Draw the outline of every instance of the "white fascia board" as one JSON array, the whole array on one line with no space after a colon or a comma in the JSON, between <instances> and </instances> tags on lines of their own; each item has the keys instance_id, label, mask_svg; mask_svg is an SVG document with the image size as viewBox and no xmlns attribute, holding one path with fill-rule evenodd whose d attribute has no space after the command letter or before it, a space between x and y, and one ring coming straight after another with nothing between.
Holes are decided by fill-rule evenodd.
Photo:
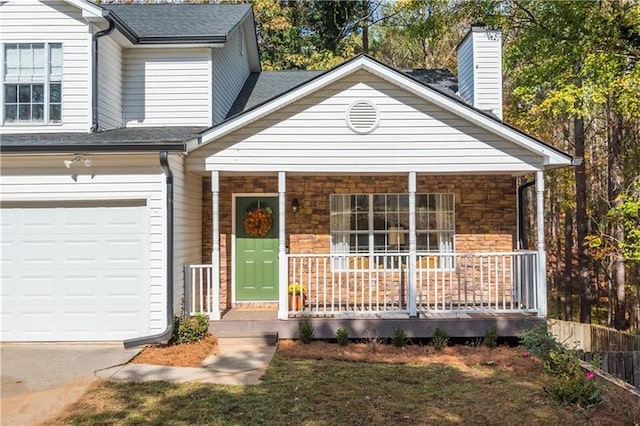
<instances>
[{"instance_id":1,"label":"white fascia board","mask_svg":"<svg viewBox=\"0 0 640 426\"><path fill-rule=\"evenodd\" d=\"M164 49L187 48L208 48L215 49L222 48L226 45L223 43L187 43L183 44L179 43L152 44L133 44L129 42L130 46L126 46L132 49Z\"/></svg>"},{"instance_id":2,"label":"white fascia board","mask_svg":"<svg viewBox=\"0 0 640 426\"><path fill-rule=\"evenodd\" d=\"M477 125L526 149L543 157L543 164L547 166L571 166L572 158L559 152L516 130L496 120L492 119L464 104L456 101L406 77L394 70L372 61L368 61L364 68L368 71L391 82L396 85L438 106L459 116L464 119Z\"/></svg>"},{"instance_id":3,"label":"white fascia board","mask_svg":"<svg viewBox=\"0 0 640 426\"><path fill-rule=\"evenodd\" d=\"M103 18L106 11L99 6L86 0L64 0L65 2L74 6L82 10L82 14L85 19L89 20L97 18Z\"/></svg>"}]
</instances>

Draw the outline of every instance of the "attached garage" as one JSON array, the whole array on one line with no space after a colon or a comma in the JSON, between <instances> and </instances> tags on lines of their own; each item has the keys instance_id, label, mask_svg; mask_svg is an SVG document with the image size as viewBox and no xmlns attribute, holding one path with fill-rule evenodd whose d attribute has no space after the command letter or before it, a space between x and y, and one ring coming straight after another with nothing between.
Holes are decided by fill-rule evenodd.
<instances>
[{"instance_id":1,"label":"attached garage","mask_svg":"<svg viewBox=\"0 0 640 426\"><path fill-rule=\"evenodd\" d=\"M193 261L173 251L168 229L170 221L168 174L172 175L176 188L176 228L185 234L182 217L186 217L182 203L183 172L180 154L170 155L172 166L163 165L158 152L108 153L96 152L83 154L83 162L75 161L79 154L7 152L3 145L3 153L0 157L0 249L1 341L121 341L130 342L170 334L174 313L180 311L182 283L182 264ZM200 181L189 184L196 188L190 205L200 199ZM183 247L180 239L176 244L176 252ZM191 256L200 260L199 250ZM168 288L174 289L176 294L168 293ZM200 238L194 241L200 248ZM53 144L46 149L57 149Z\"/></svg>"},{"instance_id":2,"label":"attached garage","mask_svg":"<svg viewBox=\"0 0 640 426\"><path fill-rule=\"evenodd\" d=\"M1 211L2 237L2 341L74 341L78 340L109 341L135 337L148 334L149 314L149 216L146 200L102 201L16 202L3 203Z\"/></svg>"}]
</instances>

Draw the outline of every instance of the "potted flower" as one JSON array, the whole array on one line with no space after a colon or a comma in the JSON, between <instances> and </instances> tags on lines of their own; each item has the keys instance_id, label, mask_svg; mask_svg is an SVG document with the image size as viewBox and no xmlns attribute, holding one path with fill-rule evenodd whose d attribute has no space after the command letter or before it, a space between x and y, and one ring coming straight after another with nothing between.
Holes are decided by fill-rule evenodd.
<instances>
[{"instance_id":1,"label":"potted flower","mask_svg":"<svg viewBox=\"0 0 640 426\"><path fill-rule=\"evenodd\" d=\"M301 311L304 307L305 290L304 286L297 282L294 283L289 284L288 288L289 300L289 306L290 310L295 311Z\"/></svg>"}]
</instances>

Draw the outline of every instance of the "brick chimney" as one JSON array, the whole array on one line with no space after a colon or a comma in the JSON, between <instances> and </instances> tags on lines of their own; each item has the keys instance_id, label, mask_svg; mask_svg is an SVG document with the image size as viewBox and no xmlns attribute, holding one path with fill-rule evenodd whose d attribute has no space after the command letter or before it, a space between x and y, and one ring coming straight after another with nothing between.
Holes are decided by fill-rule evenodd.
<instances>
[{"instance_id":1,"label":"brick chimney","mask_svg":"<svg viewBox=\"0 0 640 426\"><path fill-rule=\"evenodd\" d=\"M502 34L500 30L489 29L481 24L472 24L471 29L457 47L458 67L458 93L467 103L478 109L492 113L502 121Z\"/></svg>"}]
</instances>

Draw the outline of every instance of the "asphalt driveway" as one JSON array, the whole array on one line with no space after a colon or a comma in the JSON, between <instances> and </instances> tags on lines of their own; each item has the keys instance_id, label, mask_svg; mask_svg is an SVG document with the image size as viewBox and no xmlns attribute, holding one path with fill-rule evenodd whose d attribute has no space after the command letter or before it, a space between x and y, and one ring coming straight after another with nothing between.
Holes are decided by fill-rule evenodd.
<instances>
[{"instance_id":1,"label":"asphalt driveway","mask_svg":"<svg viewBox=\"0 0 640 426\"><path fill-rule=\"evenodd\" d=\"M28 425L41 423L58 415L70 404L74 402L86 391L87 387L99 379L95 372L125 363L138 353L140 349L124 349L122 344L0 344L0 374L1 378L0 395L2 410L0 421L1 425Z\"/></svg>"}]
</instances>

